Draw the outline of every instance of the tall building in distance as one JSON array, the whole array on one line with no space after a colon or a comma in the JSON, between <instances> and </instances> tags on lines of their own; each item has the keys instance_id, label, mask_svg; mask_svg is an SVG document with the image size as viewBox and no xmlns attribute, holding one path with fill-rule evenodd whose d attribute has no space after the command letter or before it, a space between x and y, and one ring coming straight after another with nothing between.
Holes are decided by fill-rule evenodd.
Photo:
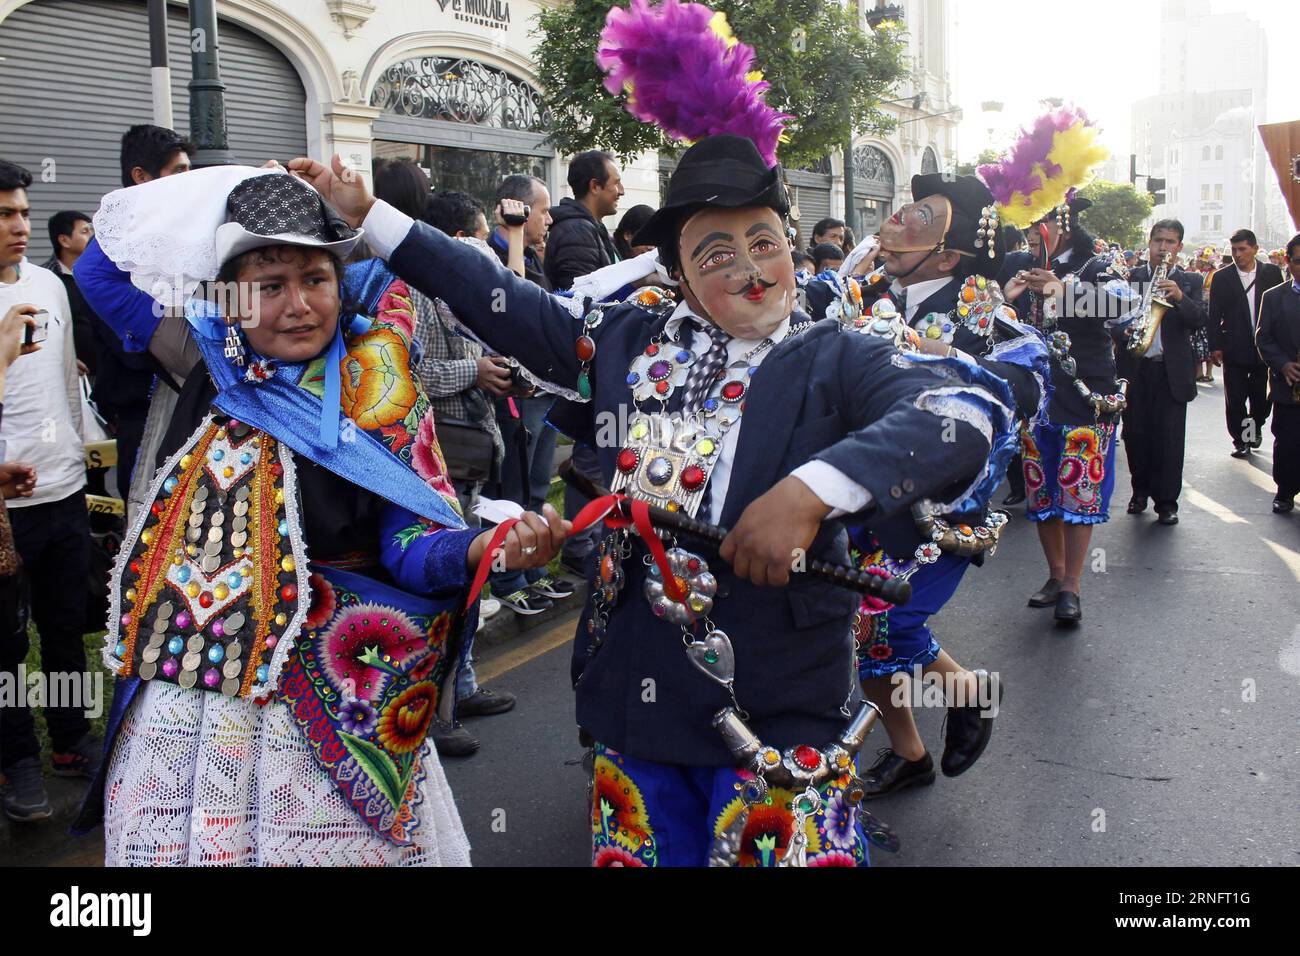
<instances>
[{"instance_id":1,"label":"tall building in distance","mask_svg":"<svg viewBox=\"0 0 1300 956\"><path fill-rule=\"evenodd\" d=\"M1266 191L1270 183L1266 156L1255 129L1265 118L1268 44L1262 25L1243 14L1212 13L1210 0L1163 0L1159 33L1159 93L1134 103L1132 114L1132 141L1139 174L1166 180L1165 201L1154 209L1154 218L1174 217L1185 223L1187 246L1222 245L1237 228L1249 227L1266 236Z\"/></svg>"}]
</instances>

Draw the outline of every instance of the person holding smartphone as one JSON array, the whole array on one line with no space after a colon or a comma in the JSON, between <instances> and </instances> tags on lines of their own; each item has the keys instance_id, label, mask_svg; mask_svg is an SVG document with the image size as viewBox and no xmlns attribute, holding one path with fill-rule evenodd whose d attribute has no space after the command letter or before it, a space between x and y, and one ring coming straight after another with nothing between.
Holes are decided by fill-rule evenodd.
<instances>
[{"instance_id":1,"label":"person holding smartphone","mask_svg":"<svg viewBox=\"0 0 1300 956\"><path fill-rule=\"evenodd\" d=\"M20 606L29 613L40 636L42 666L47 675L84 674L87 669L83 635L89 564L90 531L84 493L86 476L81 431L81 402L70 305L61 279L25 258L31 233L27 189L33 181L28 170L0 160L0 311L9 323L19 313L39 351L18 357L6 372L4 413L0 423L0 461L23 462L36 472L29 496L10 499L8 509L15 547L22 561ZM49 816L41 778L40 749L28 714L8 707L0 712L0 767L11 782L3 807L9 818L23 822ZM100 744L91 738L83 705L44 708L51 739L53 773L62 776L89 776L98 771ZM0 629L0 666L14 667L27 656L27 628Z\"/></svg>"}]
</instances>

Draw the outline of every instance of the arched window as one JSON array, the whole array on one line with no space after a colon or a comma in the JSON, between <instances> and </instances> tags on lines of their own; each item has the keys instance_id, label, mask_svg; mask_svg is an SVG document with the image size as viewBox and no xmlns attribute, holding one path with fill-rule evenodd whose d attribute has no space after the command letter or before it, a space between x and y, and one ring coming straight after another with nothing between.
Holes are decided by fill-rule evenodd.
<instances>
[{"instance_id":1,"label":"arched window","mask_svg":"<svg viewBox=\"0 0 1300 956\"><path fill-rule=\"evenodd\" d=\"M940 171L936 153L933 148L927 146L922 155L921 168L921 174L927 174L937 173Z\"/></svg>"},{"instance_id":2,"label":"arched window","mask_svg":"<svg viewBox=\"0 0 1300 956\"><path fill-rule=\"evenodd\" d=\"M538 92L524 80L500 69L469 58L423 56L399 62L387 68L377 81L371 97L371 104L392 114L529 132L542 131L548 126L548 117L542 106Z\"/></svg>"},{"instance_id":3,"label":"arched window","mask_svg":"<svg viewBox=\"0 0 1300 956\"><path fill-rule=\"evenodd\" d=\"M853 152L855 191L866 193L892 199L895 188L895 176L893 166L887 155L879 148L869 145L863 145L856 148Z\"/></svg>"}]
</instances>

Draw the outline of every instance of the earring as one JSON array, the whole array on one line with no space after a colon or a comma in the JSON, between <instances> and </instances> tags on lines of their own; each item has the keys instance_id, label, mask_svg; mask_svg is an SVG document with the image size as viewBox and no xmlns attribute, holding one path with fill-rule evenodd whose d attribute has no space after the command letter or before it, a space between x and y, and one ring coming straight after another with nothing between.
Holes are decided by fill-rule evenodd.
<instances>
[{"instance_id":1,"label":"earring","mask_svg":"<svg viewBox=\"0 0 1300 956\"><path fill-rule=\"evenodd\" d=\"M223 354L225 358L237 367L243 367L246 360L245 350L237 323L228 323L225 337Z\"/></svg>"}]
</instances>

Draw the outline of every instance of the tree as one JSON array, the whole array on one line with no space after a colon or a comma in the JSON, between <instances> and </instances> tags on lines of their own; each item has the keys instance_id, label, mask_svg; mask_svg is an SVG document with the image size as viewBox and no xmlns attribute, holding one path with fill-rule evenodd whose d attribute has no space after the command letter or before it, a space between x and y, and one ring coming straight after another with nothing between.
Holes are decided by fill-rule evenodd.
<instances>
[{"instance_id":1,"label":"tree","mask_svg":"<svg viewBox=\"0 0 1300 956\"><path fill-rule=\"evenodd\" d=\"M872 35L859 28L855 12L832 0L713 0L708 6L725 13L736 37L755 49L755 64L769 84L767 103L792 117L779 155L784 166L797 168L818 162L846 141L850 119L857 132L886 132L894 126L893 117L879 107L906 73L904 40L898 25L882 24ZM625 159L650 149L678 152L682 147L651 124L642 123L623 109L624 96L611 96L603 86L604 77L594 58L608 9L628 5L610 0L573 0L537 15L537 59L544 103L549 111L548 139L560 152L571 153L603 147Z\"/></svg>"},{"instance_id":2,"label":"tree","mask_svg":"<svg viewBox=\"0 0 1300 956\"><path fill-rule=\"evenodd\" d=\"M982 150L974 162L959 164L955 167L955 174L960 175L976 175L979 165L997 163L1002 156L996 149L987 148Z\"/></svg>"},{"instance_id":3,"label":"tree","mask_svg":"<svg viewBox=\"0 0 1300 956\"><path fill-rule=\"evenodd\" d=\"M1103 181L1096 181L1080 190L1080 195L1092 200L1093 205L1080 215L1080 221L1087 230L1095 236L1118 243L1126 249L1135 247L1141 243L1143 238L1142 224L1152 211L1153 201L1149 193L1137 191L1130 183L1118 183Z\"/></svg>"}]
</instances>

